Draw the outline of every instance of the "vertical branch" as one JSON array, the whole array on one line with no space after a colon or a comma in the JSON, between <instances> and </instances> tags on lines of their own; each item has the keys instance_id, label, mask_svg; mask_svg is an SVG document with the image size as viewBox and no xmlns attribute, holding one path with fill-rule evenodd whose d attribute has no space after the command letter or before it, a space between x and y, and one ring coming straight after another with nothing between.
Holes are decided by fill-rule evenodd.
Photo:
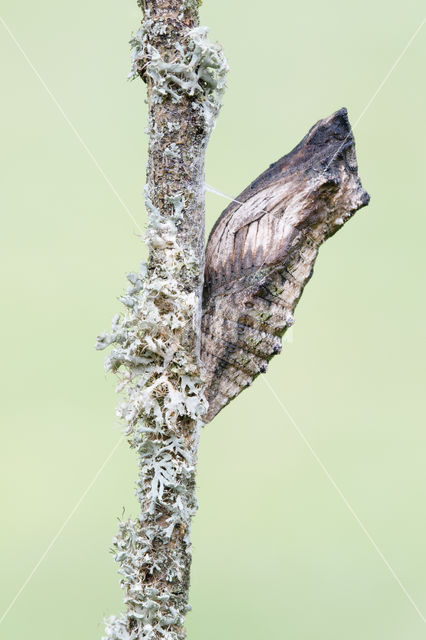
<instances>
[{"instance_id":1,"label":"vertical branch","mask_svg":"<svg viewBox=\"0 0 426 640\"><path fill-rule=\"evenodd\" d=\"M149 260L139 273L127 274L131 286L121 300L127 309L125 315L114 317L112 333L99 336L97 348L115 345L105 366L120 375L119 389L125 392L126 399L117 412L125 420L130 443L137 453L140 471L137 486L140 514L135 518L120 523L118 535L114 541L115 559L119 563L126 610L120 617L111 617L107 624L105 637L116 640L179 640L185 637L184 620L188 607L190 552L190 522L196 508L194 475L201 418L206 409L200 365L200 328L204 257L204 158L206 146L220 107L227 65L219 46L207 42L207 29L198 26L198 0L142 0L143 22L133 41L132 76L140 75L147 83L149 150L145 199L149 216L146 240L149 248Z\"/></svg>"}]
</instances>

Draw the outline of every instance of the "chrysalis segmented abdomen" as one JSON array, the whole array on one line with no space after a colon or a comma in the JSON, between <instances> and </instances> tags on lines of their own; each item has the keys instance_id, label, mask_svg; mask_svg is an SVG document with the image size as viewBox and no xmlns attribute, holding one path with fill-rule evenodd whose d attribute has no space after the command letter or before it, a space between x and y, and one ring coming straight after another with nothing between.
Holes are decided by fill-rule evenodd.
<instances>
[{"instance_id":1,"label":"chrysalis segmented abdomen","mask_svg":"<svg viewBox=\"0 0 426 640\"><path fill-rule=\"evenodd\" d=\"M201 355L207 378L206 393L210 408L204 421L209 422L226 404L252 382L255 377L266 370L269 360L281 350L281 339L287 328L293 324L293 314L304 287L311 277L319 246L361 207L368 204L369 196L362 188L354 161L354 142L345 109L316 124L296 148L268 169L241 194L222 214L213 229L207 244L202 326Z\"/></svg>"}]
</instances>

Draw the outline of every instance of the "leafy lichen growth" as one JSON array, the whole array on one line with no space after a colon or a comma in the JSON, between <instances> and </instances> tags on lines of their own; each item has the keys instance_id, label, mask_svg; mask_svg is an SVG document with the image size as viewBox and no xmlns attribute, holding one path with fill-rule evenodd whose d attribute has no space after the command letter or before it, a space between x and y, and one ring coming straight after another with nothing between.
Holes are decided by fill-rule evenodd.
<instances>
[{"instance_id":1,"label":"leafy lichen growth","mask_svg":"<svg viewBox=\"0 0 426 640\"><path fill-rule=\"evenodd\" d=\"M208 27L197 27L187 32L185 47L179 42L174 42L174 54L170 60L165 60L160 53L151 42L152 35L165 34L167 26L157 19L151 19L148 11L142 26L135 34L131 42L133 48L132 55L132 64L129 78L133 79L142 73L152 80L153 86L152 101L159 101L169 95L174 103L179 102L183 94L202 99L194 102L194 108L199 109L204 117L207 126L210 130L214 125L225 88L225 79L228 68L221 46L208 41Z\"/></svg>"},{"instance_id":2,"label":"leafy lichen growth","mask_svg":"<svg viewBox=\"0 0 426 640\"><path fill-rule=\"evenodd\" d=\"M190 522L196 508L193 486L199 429L206 404L202 391L202 382L196 373L194 365L180 345L181 333L194 313L195 293L181 293L175 274L189 266L187 254L180 249L176 237L184 203L178 193L171 199L176 214L164 221L147 194L146 201L151 215L146 239L151 250L162 249L164 259L161 266L147 276L147 266L143 264L139 273L127 274L130 285L121 300L126 308L125 314L114 316L111 333L99 335L96 347L101 350L112 344L113 348L106 360L106 369L121 374L117 390L125 393L125 401L119 405L117 413L125 422L130 443L137 453L140 472L136 493L141 506L141 515L120 523L119 533L114 541L115 560L120 564L121 583L124 590L127 613L120 618L113 617L107 622L106 638L117 640L125 638L152 638L163 637L172 640L184 637L175 633L172 627L181 628L188 607L180 585L185 580L186 554L190 553ZM176 427L180 416L186 416L197 427L186 434ZM170 586L169 591L164 589L164 577ZM161 589L155 585L160 577Z\"/></svg>"},{"instance_id":3,"label":"leafy lichen growth","mask_svg":"<svg viewBox=\"0 0 426 640\"><path fill-rule=\"evenodd\" d=\"M119 376L118 390L125 397L116 412L125 424L125 432L137 455L139 470L136 493L140 506L139 516L121 522L112 548L119 567L126 611L107 620L105 640L184 640L184 617L188 610L189 573L191 556L190 523L196 510L195 485L195 468L202 417L207 409L198 354L203 254L204 150L219 111L225 85L226 61L219 46L208 42L206 28L188 29L184 20L177 27L166 11L156 11L155 19L145 7L143 25L133 38L132 76L141 75L148 79L149 115L147 131L150 137L145 200L148 216L146 239L150 259L137 272L126 275L130 285L120 299L126 310L114 317L111 332L98 336L97 349L111 348L105 367ZM182 0L181 13L194 11L199 0Z\"/></svg>"},{"instance_id":4,"label":"leafy lichen growth","mask_svg":"<svg viewBox=\"0 0 426 640\"><path fill-rule=\"evenodd\" d=\"M175 223L171 223L159 233L156 220L147 233L153 250L164 242L163 252L167 257L164 268L146 278L146 266L142 265L140 272L127 274L131 286L121 300L127 311L114 317L111 333L99 336L97 348L114 347L106 360L106 368L120 375L117 391L124 392L125 400L117 409L118 416L124 420L130 444L136 450L140 472L136 487L136 494L141 506L139 517L120 522L119 532L114 541L114 556L120 567L121 584L125 594L126 613L118 618L114 616L107 622L105 638L112 640L143 638L181 640L184 617L187 610L186 575L190 553L190 523L195 510L194 477L199 431L206 404L202 391L202 383L193 365L180 345L181 333L194 313L195 295L180 293L173 276L174 270L186 267L183 256L175 242ZM192 427L185 433L177 424L182 415L187 418Z\"/></svg>"}]
</instances>

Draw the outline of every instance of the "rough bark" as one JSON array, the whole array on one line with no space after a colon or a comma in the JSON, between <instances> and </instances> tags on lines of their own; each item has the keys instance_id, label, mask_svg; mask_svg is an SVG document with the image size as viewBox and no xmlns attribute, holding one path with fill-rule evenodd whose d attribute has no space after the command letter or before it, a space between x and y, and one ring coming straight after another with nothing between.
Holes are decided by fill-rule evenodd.
<instances>
[{"instance_id":1,"label":"rough bark","mask_svg":"<svg viewBox=\"0 0 426 640\"><path fill-rule=\"evenodd\" d=\"M227 66L220 47L207 42L207 29L198 26L197 3L192 0L144 0L142 26L133 39L133 75L140 75L147 82L149 150L145 199L148 212L147 242L149 247L149 260L139 273L127 274L131 286L121 299L128 312L114 318L112 333L99 336L98 349L115 344L106 368L119 373L121 380L118 388L125 391L126 401L119 409L119 414L126 422L130 445L136 449L140 470L137 486L140 513L137 518L120 522L119 534L114 541L115 559L119 564L126 611L119 617L110 618L106 627L106 638L117 640L180 640L185 637L184 621L188 606L189 574L191 561L190 522L196 508L194 475L201 418L206 408L200 366L200 338L201 304L204 262L204 155L208 139L219 109Z\"/></svg>"},{"instance_id":2,"label":"rough bark","mask_svg":"<svg viewBox=\"0 0 426 640\"><path fill-rule=\"evenodd\" d=\"M287 328L294 323L293 313L305 286L311 276L320 245L338 230L360 208L368 204L369 196L362 188L358 173L354 141L346 110L342 109L328 118L319 121L293 151L273 164L225 209L213 228L207 245L202 326L202 357L207 377L206 396L210 406L204 419L207 423L233 398L252 382L255 377L266 370L269 360L281 350L281 339Z\"/></svg>"}]
</instances>

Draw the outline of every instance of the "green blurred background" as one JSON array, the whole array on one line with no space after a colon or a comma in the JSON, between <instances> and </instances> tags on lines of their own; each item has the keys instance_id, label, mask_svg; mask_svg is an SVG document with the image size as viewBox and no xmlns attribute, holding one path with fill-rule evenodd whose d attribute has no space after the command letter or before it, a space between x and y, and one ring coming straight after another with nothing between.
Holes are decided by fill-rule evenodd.
<instances>
[{"instance_id":1,"label":"green blurred background","mask_svg":"<svg viewBox=\"0 0 426 640\"><path fill-rule=\"evenodd\" d=\"M361 177L373 201L321 250L315 274L298 307L291 341L269 368L268 380L421 611L415 609L262 379L237 399L203 432L198 473L199 510L193 528L192 612L187 619L189 640L283 638L307 640L417 640L426 636L426 540L424 395L424 314L423 256L425 227L424 151L426 27L422 28L355 128ZM93 349L96 334L109 327L129 272L146 256L135 226L1 22L0 26L1 84L1 360L1 555L0 618L120 438L120 426L114 416L114 380L103 372L103 355ZM346 105L354 125L423 19L425 6L418 0L392 6L387 2L263 2L205 0L201 19L224 46L232 69L222 111L208 151L206 181L225 193L236 195L270 163L291 149L317 120ZM22 3L2 0L0 13L141 227L146 222L142 195L147 145L144 83L127 84L130 33L141 19L135 2L42 0ZM133 482L136 474L135 456L121 443L0 625L0 638L10 640L91 640L102 637L104 616L118 612L122 603L116 568L108 551L122 509L134 514ZM209 229L227 203L216 195L207 194L207 220Z\"/></svg>"}]
</instances>

